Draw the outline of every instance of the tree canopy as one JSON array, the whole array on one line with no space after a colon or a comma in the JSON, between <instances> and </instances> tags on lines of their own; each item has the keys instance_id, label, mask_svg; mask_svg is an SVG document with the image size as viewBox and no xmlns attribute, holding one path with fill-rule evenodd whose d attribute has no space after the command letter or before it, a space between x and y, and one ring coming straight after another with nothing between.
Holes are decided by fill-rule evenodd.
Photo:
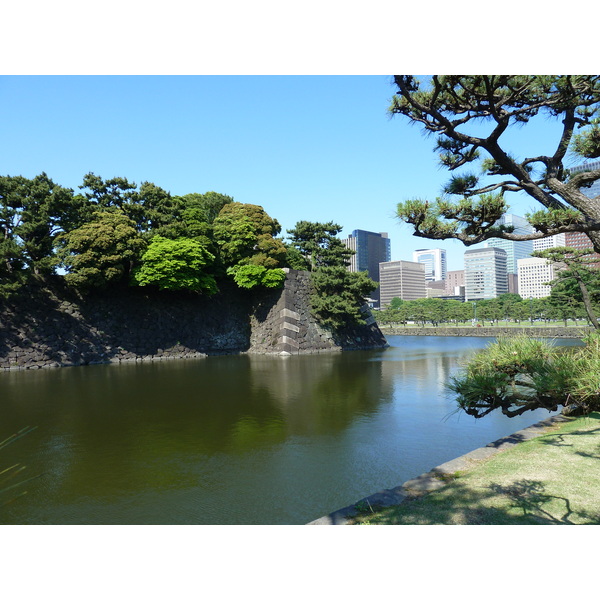
<instances>
[{"instance_id":1,"label":"tree canopy","mask_svg":"<svg viewBox=\"0 0 600 600\"><path fill-rule=\"evenodd\" d=\"M462 75L433 76L424 83L414 76L396 75L393 80L397 90L389 108L390 115L401 115L434 136L441 165L453 174L439 198L406 200L398 205L397 216L414 227L414 235L431 239L458 239L468 246L495 237L518 241L538 239L564 232L586 232L591 239L596 251L600 253L600 202L586 196L583 190L600 178L600 169L570 173L565 163L569 150L583 158L600 158L600 75L537 76L529 75ZM554 146L539 156L519 157L506 146L503 136L512 125L525 126L537 116L555 119L563 125ZM530 234L517 234L512 227L494 225L508 208L505 198L507 192L524 192L539 203L541 209L526 215L535 232ZM461 169L479 163L480 172Z\"/></svg>"}]
</instances>

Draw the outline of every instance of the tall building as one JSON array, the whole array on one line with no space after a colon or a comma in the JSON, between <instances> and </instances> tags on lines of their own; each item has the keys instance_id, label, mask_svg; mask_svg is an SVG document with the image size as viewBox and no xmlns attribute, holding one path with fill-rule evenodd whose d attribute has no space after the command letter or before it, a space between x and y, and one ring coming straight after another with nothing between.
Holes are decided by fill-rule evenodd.
<instances>
[{"instance_id":1,"label":"tall building","mask_svg":"<svg viewBox=\"0 0 600 600\"><path fill-rule=\"evenodd\" d=\"M533 240L533 250L538 251L558 247L562 247L566 246L566 233L563 233L536 240Z\"/></svg>"},{"instance_id":2,"label":"tall building","mask_svg":"<svg viewBox=\"0 0 600 600\"><path fill-rule=\"evenodd\" d=\"M501 248L507 253L507 272L516 275L518 274L517 260L524 258L530 257L533 251L533 241L514 241L497 238L493 238L487 241L487 247ZM504 214L494 225L514 226L514 234L527 234L535 232L533 228L524 218L515 215L509 214Z\"/></svg>"},{"instance_id":3,"label":"tall building","mask_svg":"<svg viewBox=\"0 0 600 600\"><path fill-rule=\"evenodd\" d=\"M464 254L465 278L465 299L469 301L474 300L495 298L502 294L508 293L507 262L507 254L504 249L493 247L466 250Z\"/></svg>"},{"instance_id":4,"label":"tall building","mask_svg":"<svg viewBox=\"0 0 600 600\"><path fill-rule=\"evenodd\" d=\"M447 276L445 282L446 293L449 295L464 295L465 277L465 273L464 269L462 270L455 270L447 272Z\"/></svg>"},{"instance_id":5,"label":"tall building","mask_svg":"<svg viewBox=\"0 0 600 600\"><path fill-rule=\"evenodd\" d=\"M555 266L546 259L533 257L523 259L518 259L519 294L523 299L534 298L542 298L551 295L551 287L545 284L551 281L555 278Z\"/></svg>"},{"instance_id":6,"label":"tall building","mask_svg":"<svg viewBox=\"0 0 600 600\"><path fill-rule=\"evenodd\" d=\"M424 265L420 263L399 260L395 261L382 262L379 266L380 272L380 305L382 308L388 306L394 298L399 298L403 300L412 300L427 297Z\"/></svg>"},{"instance_id":7,"label":"tall building","mask_svg":"<svg viewBox=\"0 0 600 600\"><path fill-rule=\"evenodd\" d=\"M418 262L425 265L425 276L427 281L442 281L446 279L447 268L446 251L438 248L439 249L421 249L413 252L413 262Z\"/></svg>"},{"instance_id":8,"label":"tall building","mask_svg":"<svg viewBox=\"0 0 600 600\"><path fill-rule=\"evenodd\" d=\"M353 272L362 271L366 271L371 279L379 283L380 278L379 264L383 262L387 262L391 260L391 243L387 233L383 232L378 233L361 230L354 230L348 238L344 242L347 247L357 252L351 259L349 270ZM375 306L379 305L380 297L380 291L379 288L372 292L372 296Z\"/></svg>"}]
</instances>

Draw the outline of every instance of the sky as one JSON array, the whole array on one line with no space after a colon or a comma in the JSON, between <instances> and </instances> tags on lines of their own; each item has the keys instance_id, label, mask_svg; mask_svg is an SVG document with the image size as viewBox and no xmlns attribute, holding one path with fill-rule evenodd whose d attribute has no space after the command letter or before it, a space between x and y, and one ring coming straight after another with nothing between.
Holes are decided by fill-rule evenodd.
<instances>
[{"instance_id":1,"label":"sky","mask_svg":"<svg viewBox=\"0 0 600 600\"><path fill-rule=\"evenodd\" d=\"M343 227L340 237L346 237L355 229L387 233L391 241L392 260L412 260L412 251L425 248L446 248L449 270L462 269L465 246L456 240L438 242L412 236L412 228L394 217L397 203L412 198L435 199L450 175L440 167L433 149L435 140L400 116L390 117L386 109L395 90L388 75L149 75L25 75L0 77L0 174L32 177L45 171L55 183L78 190L86 173L92 172L106 179L120 175L138 184L148 180L176 195L214 191L233 196L235 201L260 205L282 225L282 236L300 220L336 223ZM558 142L557 124L539 116L538 121L511 133L511 149L517 156L546 153ZM522 215L536 204L525 195L508 194L512 213Z\"/></svg>"}]
</instances>

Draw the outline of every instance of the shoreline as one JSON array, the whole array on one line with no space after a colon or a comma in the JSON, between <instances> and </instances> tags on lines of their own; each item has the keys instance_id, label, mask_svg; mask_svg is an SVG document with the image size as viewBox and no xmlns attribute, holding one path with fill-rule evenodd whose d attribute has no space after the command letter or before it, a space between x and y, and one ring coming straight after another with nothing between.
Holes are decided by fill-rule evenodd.
<instances>
[{"instance_id":1,"label":"shoreline","mask_svg":"<svg viewBox=\"0 0 600 600\"><path fill-rule=\"evenodd\" d=\"M520 327L491 326L487 327L413 327L409 328L403 327L394 328L386 327L379 327L384 336L390 335L411 336L436 336L459 337L492 337L524 335L547 338L561 338L580 339L595 330L591 327Z\"/></svg>"},{"instance_id":2,"label":"shoreline","mask_svg":"<svg viewBox=\"0 0 600 600\"><path fill-rule=\"evenodd\" d=\"M496 454L512 447L524 441L538 437L546 432L548 428L558 423L569 422L573 418L559 414L548 418L472 451L441 464L428 471L393 488L382 490L363 498L352 504L327 514L308 523L305 525L352 525L352 518L359 515L365 508L378 506L382 507L395 506L443 487L451 481L454 473L467 470Z\"/></svg>"}]
</instances>

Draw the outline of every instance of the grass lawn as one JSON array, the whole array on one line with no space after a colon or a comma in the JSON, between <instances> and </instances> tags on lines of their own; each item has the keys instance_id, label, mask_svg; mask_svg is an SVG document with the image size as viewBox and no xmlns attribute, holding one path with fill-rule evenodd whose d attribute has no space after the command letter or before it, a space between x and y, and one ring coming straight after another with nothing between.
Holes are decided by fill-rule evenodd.
<instances>
[{"instance_id":1,"label":"grass lawn","mask_svg":"<svg viewBox=\"0 0 600 600\"><path fill-rule=\"evenodd\" d=\"M364 511L355 521L360 524L486 524L492 525L557 524L600 524L600 412L551 427L540 437L523 442L486 460L463 473L457 473L449 484L440 489L397 506Z\"/></svg>"}]
</instances>

